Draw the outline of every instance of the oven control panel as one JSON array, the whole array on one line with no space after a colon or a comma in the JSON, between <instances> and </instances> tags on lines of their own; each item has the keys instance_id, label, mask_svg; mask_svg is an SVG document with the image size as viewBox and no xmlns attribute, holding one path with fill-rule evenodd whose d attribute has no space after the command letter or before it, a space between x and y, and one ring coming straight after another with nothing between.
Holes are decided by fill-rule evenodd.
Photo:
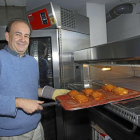
<instances>
[{"instance_id":1,"label":"oven control panel","mask_svg":"<svg viewBox=\"0 0 140 140\"><path fill-rule=\"evenodd\" d=\"M43 25L48 24L48 22L45 12L44 12L40 13L40 14L42 22Z\"/></svg>"},{"instance_id":2,"label":"oven control panel","mask_svg":"<svg viewBox=\"0 0 140 140\"><path fill-rule=\"evenodd\" d=\"M28 14L28 18L31 26L33 30L36 30L44 28L51 27L51 23L49 18L48 13L46 8L39 10L32 13Z\"/></svg>"}]
</instances>

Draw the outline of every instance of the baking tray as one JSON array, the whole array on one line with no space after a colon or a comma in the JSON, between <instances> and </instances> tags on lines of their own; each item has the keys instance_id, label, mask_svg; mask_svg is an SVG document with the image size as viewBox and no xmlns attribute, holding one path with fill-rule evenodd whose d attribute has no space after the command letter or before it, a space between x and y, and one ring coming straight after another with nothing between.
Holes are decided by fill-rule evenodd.
<instances>
[{"instance_id":1,"label":"baking tray","mask_svg":"<svg viewBox=\"0 0 140 140\"><path fill-rule=\"evenodd\" d=\"M70 111L82 109L92 107L101 105L111 103L118 101L120 101L132 98L139 97L140 95L140 91L130 90L132 89L126 89L130 92L126 95L118 95L111 92L108 92L102 89L97 89L96 91L102 92L105 96L105 98L100 100L95 100L91 98L89 98L89 101L85 103L78 103L74 100L69 97L68 95L64 95L58 96L57 95L56 100L59 100L61 105L65 110L69 110Z\"/></svg>"}]
</instances>

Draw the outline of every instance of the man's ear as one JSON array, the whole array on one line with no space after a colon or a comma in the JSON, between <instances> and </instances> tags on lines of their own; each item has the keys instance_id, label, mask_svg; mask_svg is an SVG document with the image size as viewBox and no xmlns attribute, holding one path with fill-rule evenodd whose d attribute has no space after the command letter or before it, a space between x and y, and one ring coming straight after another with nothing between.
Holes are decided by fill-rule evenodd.
<instances>
[{"instance_id":1,"label":"man's ear","mask_svg":"<svg viewBox=\"0 0 140 140\"><path fill-rule=\"evenodd\" d=\"M9 41L9 33L7 32L5 32L5 37L6 41L10 42Z\"/></svg>"}]
</instances>

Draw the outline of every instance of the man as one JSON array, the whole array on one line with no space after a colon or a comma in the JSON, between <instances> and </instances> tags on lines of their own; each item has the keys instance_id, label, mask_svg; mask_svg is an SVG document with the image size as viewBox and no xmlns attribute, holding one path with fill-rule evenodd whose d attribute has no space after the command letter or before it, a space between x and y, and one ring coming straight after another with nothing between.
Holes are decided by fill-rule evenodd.
<instances>
[{"instance_id":1,"label":"man","mask_svg":"<svg viewBox=\"0 0 140 140\"><path fill-rule=\"evenodd\" d=\"M38 90L38 84L39 74L38 65L35 59L25 53L27 49L29 44L29 40L31 32L31 28L25 20L19 19L12 19L8 24L6 28L5 35L6 40L8 44L5 48L0 51L0 140L44 140L43 131L41 123L39 123L41 117L40 110L43 110L42 106L43 102L38 100L38 96L48 98L55 99L56 96L66 94L68 90L57 89L47 86L45 86L43 90L40 87Z\"/></svg>"}]
</instances>

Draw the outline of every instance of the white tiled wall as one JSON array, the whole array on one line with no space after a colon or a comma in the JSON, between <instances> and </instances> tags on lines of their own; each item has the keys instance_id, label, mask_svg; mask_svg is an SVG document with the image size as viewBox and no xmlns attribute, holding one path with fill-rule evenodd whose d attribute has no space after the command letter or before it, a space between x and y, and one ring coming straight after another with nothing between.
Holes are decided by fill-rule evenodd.
<instances>
[{"instance_id":1,"label":"white tiled wall","mask_svg":"<svg viewBox=\"0 0 140 140\"><path fill-rule=\"evenodd\" d=\"M118 17L114 19L113 19L107 23L107 38L108 42L112 42L128 38L140 35L140 15L138 14L136 14L136 6L134 6L133 11L133 13L129 14L123 14Z\"/></svg>"}]
</instances>

